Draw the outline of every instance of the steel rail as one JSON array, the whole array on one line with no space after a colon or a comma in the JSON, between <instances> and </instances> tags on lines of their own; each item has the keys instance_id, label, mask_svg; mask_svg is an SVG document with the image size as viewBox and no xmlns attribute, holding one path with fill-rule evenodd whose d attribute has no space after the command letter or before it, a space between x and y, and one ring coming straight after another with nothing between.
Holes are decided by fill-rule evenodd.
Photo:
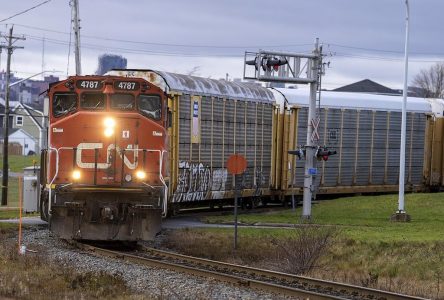
<instances>
[{"instance_id":1,"label":"steel rail","mask_svg":"<svg viewBox=\"0 0 444 300\"><path fill-rule=\"evenodd\" d=\"M261 291L270 292L287 296L296 297L303 297L304 299L317 300L333 299L344 300L347 298L310 291L300 289L279 284L264 281L249 279L234 275L193 267L145 257L97 247L83 243L73 242L71 244L80 249L113 258L119 259L125 261L153 267L157 267L194 275L204 277L211 277L215 279L233 284L242 287L246 287Z\"/></svg>"},{"instance_id":2,"label":"steel rail","mask_svg":"<svg viewBox=\"0 0 444 300\"><path fill-rule=\"evenodd\" d=\"M239 273L248 274L255 277L267 278L290 284L297 283L304 286L331 291L331 295L339 294L362 299L375 299L398 300L403 300L407 299L416 300L424 300L425 298L407 295L365 287L341 283L301 276L261 269L222 262L216 261L184 255L143 246L138 248L151 254L170 259L175 259L190 262L199 265L204 265L223 270L232 270Z\"/></svg>"}]
</instances>

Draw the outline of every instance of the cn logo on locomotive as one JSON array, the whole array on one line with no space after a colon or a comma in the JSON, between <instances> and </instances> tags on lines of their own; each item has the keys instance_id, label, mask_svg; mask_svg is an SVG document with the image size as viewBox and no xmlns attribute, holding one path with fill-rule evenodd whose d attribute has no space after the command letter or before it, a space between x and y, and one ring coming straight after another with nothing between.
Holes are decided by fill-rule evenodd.
<instances>
[{"instance_id":1,"label":"cn logo on locomotive","mask_svg":"<svg viewBox=\"0 0 444 300\"><path fill-rule=\"evenodd\" d=\"M117 154L122 159L123 156L124 163L129 169L134 170L138 167L138 144L127 148L132 150L134 153L134 162L130 162L126 155L122 155L121 148L111 143L107 148L106 162L97 162L97 169L107 169L111 167L111 163L112 151L116 150ZM76 159L77 167L85 169L95 169L95 162L82 162L82 151L86 150L103 149L103 143L81 143L77 146Z\"/></svg>"}]
</instances>

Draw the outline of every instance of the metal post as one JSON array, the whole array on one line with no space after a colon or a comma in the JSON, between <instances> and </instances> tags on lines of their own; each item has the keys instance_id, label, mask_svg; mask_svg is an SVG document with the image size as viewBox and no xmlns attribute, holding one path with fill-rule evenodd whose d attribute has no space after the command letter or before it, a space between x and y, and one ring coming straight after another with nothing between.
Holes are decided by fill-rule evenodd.
<instances>
[{"instance_id":1,"label":"metal post","mask_svg":"<svg viewBox=\"0 0 444 300\"><path fill-rule=\"evenodd\" d=\"M308 115L307 128L306 151L305 161L304 182L303 205L301 219L311 219L311 206L313 186L313 175L310 171L314 166L315 145L312 139L313 129L311 122L316 119L316 112L317 80L310 83L310 98ZM312 70L307 70L313 74L309 77L317 78L318 74L318 67L319 63L318 59L313 59ZM316 40L314 54L319 57L319 43L317 38Z\"/></svg>"},{"instance_id":2,"label":"metal post","mask_svg":"<svg viewBox=\"0 0 444 300\"><path fill-rule=\"evenodd\" d=\"M238 229L238 197L237 182L238 176L236 175L234 175L235 179L235 192L234 211L235 220L234 229L234 250L237 250Z\"/></svg>"},{"instance_id":3,"label":"metal post","mask_svg":"<svg viewBox=\"0 0 444 300\"><path fill-rule=\"evenodd\" d=\"M81 75L81 64L80 45L80 26L79 21L80 23L79 14L79 7L78 0L73 0L72 14L73 16L73 28L75 36L75 57L76 75Z\"/></svg>"},{"instance_id":4,"label":"metal post","mask_svg":"<svg viewBox=\"0 0 444 300\"><path fill-rule=\"evenodd\" d=\"M402 105L401 137L400 152L399 186L398 210L395 215L392 219L403 221L409 221L410 217L405 213L404 200L405 178L405 155L406 133L406 111L408 88L408 55L409 33L409 5L408 0L405 0L406 10L406 18L405 49L404 72L403 100Z\"/></svg>"}]
</instances>

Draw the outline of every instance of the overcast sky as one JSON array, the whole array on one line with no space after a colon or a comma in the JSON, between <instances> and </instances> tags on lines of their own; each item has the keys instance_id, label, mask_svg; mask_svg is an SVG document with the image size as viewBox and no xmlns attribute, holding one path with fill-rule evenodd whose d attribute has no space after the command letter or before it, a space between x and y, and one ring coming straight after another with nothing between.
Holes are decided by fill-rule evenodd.
<instances>
[{"instance_id":1,"label":"overcast sky","mask_svg":"<svg viewBox=\"0 0 444 300\"><path fill-rule=\"evenodd\" d=\"M230 78L242 78L244 52L262 49L306 52L311 50L316 36L322 42L326 61L332 62L323 81L323 88L333 88L367 78L393 88L403 88L403 62L405 34L405 0L277 0L273 1L255 0L126 0L80 0L82 74L92 74L97 70L97 57L105 53L118 54L128 58L128 68L143 68L182 73L188 73L194 70L196 75L214 78L224 78L227 72ZM7 34L9 27L14 23L14 34L25 35L26 41L18 41L16 45L25 47L14 52L12 66L18 77L26 77L42 71L42 57L46 69L60 70L63 76L74 73L74 58L73 47L69 48L71 33L71 10L68 0L52 0L47 3L20 15L0 23L0 32ZM444 10L444 0L410 0L410 53L409 76L410 81L418 71L444 59L444 47L442 14ZM1 0L0 21L39 4L45 0ZM2 52L0 69L6 69L6 54Z\"/></svg>"}]
</instances>

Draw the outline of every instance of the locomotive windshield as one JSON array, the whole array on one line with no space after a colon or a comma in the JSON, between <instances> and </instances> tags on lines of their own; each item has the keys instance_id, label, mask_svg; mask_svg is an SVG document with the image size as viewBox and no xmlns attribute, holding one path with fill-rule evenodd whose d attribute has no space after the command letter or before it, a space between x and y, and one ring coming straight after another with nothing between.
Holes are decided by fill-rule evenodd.
<instances>
[{"instance_id":1,"label":"locomotive windshield","mask_svg":"<svg viewBox=\"0 0 444 300\"><path fill-rule=\"evenodd\" d=\"M83 93L81 96L80 104L81 108L85 109L94 110L104 109L105 107L105 95L101 93Z\"/></svg>"},{"instance_id":2,"label":"locomotive windshield","mask_svg":"<svg viewBox=\"0 0 444 300\"><path fill-rule=\"evenodd\" d=\"M133 95L129 94L114 94L110 96L111 107L112 109L125 110L133 110L135 105L135 100Z\"/></svg>"},{"instance_id":3,"label":"locomotive windshield","mask_svg":"<svg viewBox=\"0 0 444 300\"><path fill-rule=\"evenodd\" d=\"M64 93L62 94L56 94L54 95L54 99L52 105L53 116L55 117L59 117L67 114L76 110L77 106L77 95L72 93Z\"/></svg>"},{"instance_id":4,"label":"locomotive windshield","mask_svg":"<svg viewBox=\"0 0 444 300\"><path fill-rule=\"evenodd\" d=\"M156 95L140 95L138 99L138 107L140 112L150 118L151 118L155 120L160 120L161 116L161 101L160 96Z\"/></svg>"}]
</instances>

